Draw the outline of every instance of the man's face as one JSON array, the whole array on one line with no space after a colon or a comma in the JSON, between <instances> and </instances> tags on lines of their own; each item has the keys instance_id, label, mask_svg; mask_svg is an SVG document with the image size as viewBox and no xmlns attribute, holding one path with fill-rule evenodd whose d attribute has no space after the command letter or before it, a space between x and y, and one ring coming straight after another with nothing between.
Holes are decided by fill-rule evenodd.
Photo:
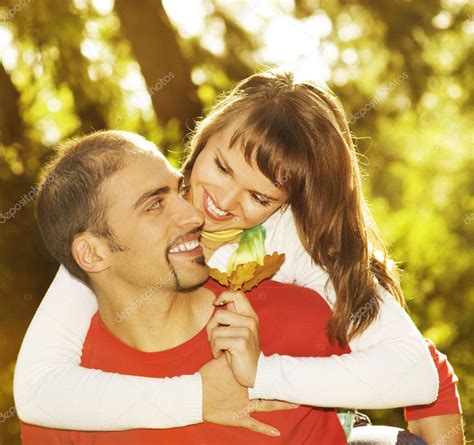
<instances>
[{"instance_id":1,"label":"man's face","mask_svg":"<svg viewBox=\"0 0 474 445\"><path fill-rule=\"evenodd\" d=\"M208 279L208 273L199 239L204 220L202 212L186 201L179 193L181 176L163 157L158 155L129 155L128 165L103 184L102 195L108 203L107 221L119 242L124 248L123 252L109 253L109 269L120 280L140 289L146 288L170 290L181 290L194 288Z\"/></svg>"}]
</instances>

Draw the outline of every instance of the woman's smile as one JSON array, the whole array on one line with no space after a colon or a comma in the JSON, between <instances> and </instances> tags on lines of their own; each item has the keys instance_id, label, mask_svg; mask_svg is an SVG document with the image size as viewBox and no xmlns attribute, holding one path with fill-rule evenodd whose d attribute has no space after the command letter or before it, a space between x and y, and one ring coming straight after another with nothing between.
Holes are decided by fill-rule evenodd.
<instances>
[{"instance_id":1,"label":"woman's smile","mask_svg":"<svg viewBox=\"0 0 474 445\"><path fill-rule=\"evenodd\" d=\"M219 208L217 204L206 190L203 187L203 196L202 203L203 209L207 216L217 221L227 221L233 219L235 215Z\"/></svg>"}]
</instances>

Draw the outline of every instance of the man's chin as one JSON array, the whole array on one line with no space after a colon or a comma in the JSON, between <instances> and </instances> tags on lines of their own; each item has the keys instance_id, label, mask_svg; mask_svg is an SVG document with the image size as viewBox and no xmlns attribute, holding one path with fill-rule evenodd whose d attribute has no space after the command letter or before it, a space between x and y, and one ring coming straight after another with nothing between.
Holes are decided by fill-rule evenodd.
<instances>
[{"instance_id":1,"label":"man's chin","mask_svg":"<svg viewBox=\"0 0 474 445\"><path fill-rule=\"evenodd\" d=\"M190 290L200 286L208 280L209 276L209 268L206 263L204 256L195 257L189 264L180 264L171 262L176 276L177 287L181 290Z\"/></svg>"},{"instance_id":2,"label":"man's chin","mask_svg":"<svg viewBox=\"0 0 474 445\"><path fill-rule=\"evenodd\" d=\"M201 273L189 274L177 274L177 285L178 291L190 291L194 290L204 284L209 278L209 270L206 266Z\"/></svg>"}]
</instances>

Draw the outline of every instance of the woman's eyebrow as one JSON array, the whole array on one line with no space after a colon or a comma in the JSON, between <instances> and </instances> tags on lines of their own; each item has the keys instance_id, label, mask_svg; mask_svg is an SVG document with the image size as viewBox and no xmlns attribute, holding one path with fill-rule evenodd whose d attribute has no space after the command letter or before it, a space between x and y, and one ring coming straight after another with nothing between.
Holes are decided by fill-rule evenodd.
<instances>
[{"instance_id":1,"label":"woman's eyebrow","mask_svg":"<svg viewBox=\"0 0 474 445\"><path fill-rule=\"evenodd\" d=\"M234 175L234 171L227 162L225 158L219 148L218 147L217 151L219 155L220 159L224 165L224 167L228 170L229 174Z\"/></svg>"},{"instance_id":2,"label":"woman's eyebrow","mask_svg":"<svg viewBox=\"0 0 474 445\"><path fill-rule=\"evenodd\" d=\"M217 150L220 160L224 165L224 167L228 170L229 174L233 175L234 173L233 169L228 164L219 148ZM254 190L247 189L249 190L246 190L250 193L253 193L259 195L268 200L276 202L280 200L276 198L268 195L268 194Z\"/></svg>"},{"instance_id":3,"label":"woman's eyebrow","mask_svg":"<svg viewBox=\"0 0 474 445\"><path fill-rule=\"evenodd\" d=\"M261 192L253 190L247 190L251 193L253 193L259 195L268 200L271 201L277 202L278 200L278 199Z\"/></svg>"}]
</instances>

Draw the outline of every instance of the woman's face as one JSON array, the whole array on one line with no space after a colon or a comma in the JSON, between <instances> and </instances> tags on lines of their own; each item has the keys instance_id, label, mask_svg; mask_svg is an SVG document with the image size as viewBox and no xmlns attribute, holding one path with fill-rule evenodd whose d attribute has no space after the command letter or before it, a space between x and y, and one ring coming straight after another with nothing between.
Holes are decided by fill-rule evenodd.
<instances>
[{"instance_id":1,"label":"woman's face","mask_svg":"<svg viewBox=\"0 0 474 445\"><path fill-rule=\"evenodd\" d=\"M204 212L205 216L204 230L212 232L229 229L243 229L252 227L261 223L287 201L288 197L284 189L277 183L273 184L258 168L248 164L240 147L229 148L231 138L236 128L232 126L212 136L196 160L192 171L190 183L192 192L193 204Z\"/></svg>"}]
</instances>

